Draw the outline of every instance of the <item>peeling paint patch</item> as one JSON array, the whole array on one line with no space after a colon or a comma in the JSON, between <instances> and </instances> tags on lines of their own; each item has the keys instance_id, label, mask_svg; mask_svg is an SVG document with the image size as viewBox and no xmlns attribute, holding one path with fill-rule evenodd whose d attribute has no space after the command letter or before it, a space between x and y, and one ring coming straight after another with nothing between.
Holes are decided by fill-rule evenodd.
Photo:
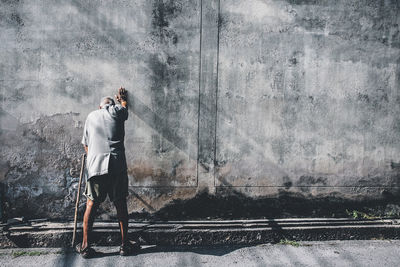
<instances>
[{"instance_id":1,"label":"peeling paint patch","mask_svg":"<svg viewBox=\"0 0 400 267\"><path fill-rule=\"evenodd\" d=\"M0 134L2 142L1 152L6 162L8 169L2 181L7 183L5 200L8 207L7 213L11 216L17 216L23 210L25 216L47 216L64 217L73 213L73 198L65 206L64 198L72 184L67 181L72 179L70 169L79 169L80 156L83 152L80 142L82 128L75 127L74 118L80 114L68 113L42 117L31 123L19 123L15 130L2 130Z\"/></svg>"}]
</instances>

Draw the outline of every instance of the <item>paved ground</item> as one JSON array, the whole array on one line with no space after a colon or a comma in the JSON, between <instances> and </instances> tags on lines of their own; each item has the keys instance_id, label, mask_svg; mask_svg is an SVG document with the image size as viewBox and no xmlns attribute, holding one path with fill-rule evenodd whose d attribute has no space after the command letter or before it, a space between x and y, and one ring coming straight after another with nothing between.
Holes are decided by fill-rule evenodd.
<instances>
[{"instance_id":1,"label":"paved ground","mask_svg":"<svg viewBox=\"0 0 400 267\"><path fill-rule=\"evenodd\" d=\"M237 266L380 266L400 266L400 240L375 240L371 241L339 241L307 242L279 244L269 244L247 247L208 247L192 248L186 247L170 248L151 246L144 247L139 255L126 257L122 257L117 254L117 247L102 247L96 248L99 252L98 257L86 260L73 253L59 249L6 249L0 250L0 266L106 266Z\"/></svg>"}]
</instances>

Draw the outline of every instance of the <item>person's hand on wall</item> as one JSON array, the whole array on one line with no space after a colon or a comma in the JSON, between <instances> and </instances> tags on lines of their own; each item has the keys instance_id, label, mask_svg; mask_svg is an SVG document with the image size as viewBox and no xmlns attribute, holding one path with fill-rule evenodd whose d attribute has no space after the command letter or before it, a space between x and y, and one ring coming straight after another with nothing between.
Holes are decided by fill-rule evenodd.
<instances>
[{"instance_id":1,"label":"person's hand on wall","mask_svg":"<svg viewBox=\"0 0 400 267\"><path fill-rule=\"evenodd\" d=\"M127 105L128 96L128 93L126 89L122 87L118 89L118 93L119 94L115 95L116 100L122 105L125 106Z\"/></svg>"}]
</instances>

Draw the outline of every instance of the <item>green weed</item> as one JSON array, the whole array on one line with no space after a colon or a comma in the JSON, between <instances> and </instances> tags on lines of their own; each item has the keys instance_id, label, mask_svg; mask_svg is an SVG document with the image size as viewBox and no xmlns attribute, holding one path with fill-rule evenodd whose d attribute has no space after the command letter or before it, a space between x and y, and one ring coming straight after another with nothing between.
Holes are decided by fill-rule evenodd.
<instances>
[{"instance_id":1,"label":"green weed","mask_svg":"<svg viewBox=\"0 0 400 267\"><path fill-rule=\"evenodd\" d=\"M279 243L279 244L284 245L290 245L295 247L299 247L300 245L301 244L296 241L285 239L281 239Z\"/></svg>"},{"instance_id":2,"label":"green weed","mask_svg":"<svg viewBox=\"0 0 400 267\"><path fill-rule=\"evenodd\" d=\"M367 214L367 213L355 210L351 211L350 211L346 209L346 212L347 214L355 219L380 219L382 218L371 214Z\"/></svg>"},{"instance_id":3,"label":"green weed","mask_svg":"<svg viewBox=\"0 0 400 267\"><path fill-rule=\"evenodd\" d=\"M38 256L48 254L47 252L33 251L13 251L11 255L15 258L17 257L24 256Z\"/></svg>"}]
</instances>

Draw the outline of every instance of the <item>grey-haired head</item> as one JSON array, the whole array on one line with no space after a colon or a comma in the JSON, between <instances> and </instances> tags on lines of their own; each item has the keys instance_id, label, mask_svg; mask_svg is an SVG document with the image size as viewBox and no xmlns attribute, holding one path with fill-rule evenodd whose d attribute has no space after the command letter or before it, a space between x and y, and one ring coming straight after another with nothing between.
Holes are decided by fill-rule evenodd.
<instances>
[{"instance_id":1,"label":"grey-haired head","mask_svg":"<svg viewBox=\"0 0 400 267\"><path fill-rule=\"evenodd\" d=\"M112 97L108 96L107 96L103 98L102 99L100 103L100 108L101 108L106 105L108 104L113 105L115 105L115 103Z\"/></svg>"}]
</instances>

